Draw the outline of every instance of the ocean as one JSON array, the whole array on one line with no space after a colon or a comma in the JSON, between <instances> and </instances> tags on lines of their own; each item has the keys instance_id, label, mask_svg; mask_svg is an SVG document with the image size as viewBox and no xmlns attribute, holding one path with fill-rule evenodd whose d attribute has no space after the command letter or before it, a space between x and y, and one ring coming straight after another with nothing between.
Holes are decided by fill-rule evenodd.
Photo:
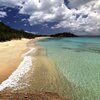
<instances>
[{"instance_id":1,"label":"ocean","mask_svg":"<svg viewBox=\"0 0 100 100\"><path fill-rule=\"evenodd\" d=\"M6 92L15 93L24 93L24 94L28 93L32 94L37 93L43 93L47 92L48 93L57 93L59 96L64 98L68 100L100 100L100 38L98 37L87 37L79 38L81 37L76 37L74 38L48 38L40 40L36 42L32 41L27 45L29 51L22 55L23 59L22 61L16 70L11 74L9 78L0 84L0 92L8 93Z\"/></svg>"},{"instance_id":2,"label":"ocean","mask_svg":"<svg viewBox=\"0 0 100 100\"><path fill-rule=\"evenodd\" d=\"M61 78L62 83L62 87L64 87L64 89L63 93L66 98L70 98L73 100L100 100L100 38L98 37L87 37L79 38L81 37L76 37L74 38L51 38L42 40L37 42L37 44L38 44L45 48L46 53L47 51L47 56L52 59L56 66L57 71L58 71Z\"/></svg>"}]
</instances>

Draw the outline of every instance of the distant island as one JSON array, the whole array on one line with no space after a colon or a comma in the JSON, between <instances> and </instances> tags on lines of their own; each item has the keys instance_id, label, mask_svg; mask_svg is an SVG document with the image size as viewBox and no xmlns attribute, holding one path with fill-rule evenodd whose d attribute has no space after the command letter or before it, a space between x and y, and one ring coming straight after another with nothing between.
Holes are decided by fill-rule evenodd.
<instances>
[{"instance_id":1,"label":"distant island","mask_svg":"<svg viewBox=\"0 0 100 100\"><path fill-rule=\"evenodd\" d=\"M62 32L64 33L59 33L51 35L49 36L54 37L78 37L78 36L73 34L69 32Z\"/></svg>"},{"instance_id":2,"label":"distant island","mask_svg":"<svg viewBox=\"0 0 100 100\"><path fill-rule=\"evenodd\" d=\"M45 36L48 37L46 36L53 37L77 37L77 36L71 33L67 32L54 34L52 35L42 35L30 33L23 31L25 30L20 30L14 29L6 25L2 22L0 22L0 39L1 43L3 41L9 41L13 39L19 39L24 38L31 39L37 37Z\"/></svg>"}]
</instances>

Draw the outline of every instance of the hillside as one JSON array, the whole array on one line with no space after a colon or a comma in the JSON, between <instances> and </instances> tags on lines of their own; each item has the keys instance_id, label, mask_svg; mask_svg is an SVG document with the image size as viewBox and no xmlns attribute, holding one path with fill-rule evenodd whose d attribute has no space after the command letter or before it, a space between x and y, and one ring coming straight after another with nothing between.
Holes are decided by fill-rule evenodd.
<instances>
[{"instance_id":1,"label":"hillside","mask_svg":"<svg viewBox=\"0 0 100 100\"><path fill-rule=\"evenodd\" d=\"M29 39L34 38L38 36L39 36L41 35L30 34L32 33L27 33L22 30L17 30L10 27L1 22L0 23L0 41L8 41L14 39L28 38Z\"/></svg>"},{"instance_id":2,"label":"hillside","mask_svg":"<svg viewBox=\"0 0 100 100\"><path fill-rule=\"evenodd\" d=\"M69 32L65 32L63 33L59 33L51 35L49 36L54 37L78 37L78 36L73 34Z\"/></svg>"}]
</instances>

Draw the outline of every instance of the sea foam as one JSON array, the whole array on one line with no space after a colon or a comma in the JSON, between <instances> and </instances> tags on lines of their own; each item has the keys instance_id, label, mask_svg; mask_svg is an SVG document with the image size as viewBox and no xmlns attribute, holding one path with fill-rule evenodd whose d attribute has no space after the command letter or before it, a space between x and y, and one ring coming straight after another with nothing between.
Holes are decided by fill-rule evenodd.
<instances>
[{"instance_id":1,"label":"sea foam","mask_svg":"<svg viewBox=\"0 0 100 100\"><path fill-rule=\"evenodd\" d=\"M35 53L36 49L37 48L31 48L28 52L23 55L23 60L18 67L10 76L7 80L3 81L0 85L0 91L4 90L6 88L13 88L18 86L18 81L29 71L31 66L32 66L32 57L30 56L28 56L28 54L32 53L30 52Z\"/></svg>"}]
</instances>

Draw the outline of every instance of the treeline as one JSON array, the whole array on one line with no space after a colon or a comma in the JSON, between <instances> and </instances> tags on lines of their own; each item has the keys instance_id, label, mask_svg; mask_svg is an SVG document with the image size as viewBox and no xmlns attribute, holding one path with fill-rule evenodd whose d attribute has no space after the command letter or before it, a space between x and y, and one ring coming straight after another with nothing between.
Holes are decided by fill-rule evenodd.
<instances>
[{"instance_id":1,"label":"treeline","mask_svg":"<svg viewBox=\"0 0 100 100\"><path fill-rule=\"evenodd\" d=\"M40 35L33 34L31 33L27 33L22 30L19 30L13 29L1 22L0 23L0 41L9 41L13 39L17 39L26 38L30 39L40 36Z\"/></svg>"},{"instance_id":2,"label":"treeline","mask_svg":"<svg viewBox=\"0 0 100 100\"><path fill-rule=\"evenodd\" d=\"M64 33L59 33L51 35L49 36L52 37L78 37L78 36L73 34L69 32L62 32Z\"/></svg>"}]
</instances>

